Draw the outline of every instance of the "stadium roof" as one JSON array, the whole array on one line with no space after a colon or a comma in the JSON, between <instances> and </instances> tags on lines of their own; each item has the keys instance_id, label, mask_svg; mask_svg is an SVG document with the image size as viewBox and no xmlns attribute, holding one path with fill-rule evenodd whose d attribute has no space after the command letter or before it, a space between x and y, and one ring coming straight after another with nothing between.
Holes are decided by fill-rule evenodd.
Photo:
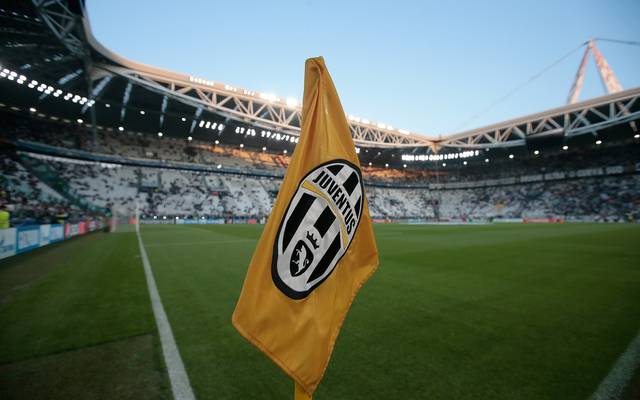
<instances>
[{"instance_id":1,"label":"stadium roof","mask_svg":"<svg viewBox=\"0 0 640 400\"><path fill-rule=\"evenodd\" d=\"M93 37L83 0L34 0L30 2L11 0L0 12L4 27L0 32L6 45L0 49L0 65L16 74L15 81L33 88L31 95L15 90L15 100L23 105L38 104L38 108L54 110L72 120L79 118L96 125L142 132L163 132L170 136L205 139L218 138L226 143L241 143L249 134L255 146L285 147L294 145L300 130L300 105L290 99L282 99L272 94L260 93L195 76L172 72L126 59L105 48ZM616 125L625 124L640 118L640 88L635 88L446 137L428 137L348 115L353 137L358 146L418 151L423 148L430 152L521 146L531 138L550 136L568 137L585 134L593 134Z\"/></svg>"}]
</instances>

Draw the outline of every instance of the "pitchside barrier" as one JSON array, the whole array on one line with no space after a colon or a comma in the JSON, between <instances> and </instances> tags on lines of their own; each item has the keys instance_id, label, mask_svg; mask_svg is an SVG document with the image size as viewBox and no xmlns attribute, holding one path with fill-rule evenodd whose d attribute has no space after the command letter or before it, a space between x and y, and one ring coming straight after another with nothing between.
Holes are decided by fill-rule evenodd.
<instances>
[{"instance_id":1,"label":"pitchside barrier","mask_svg":"<svg viewBox=\"0 0 640 400\"><path fill-rule=\"evenodd\" d=\"M32 250L76 236L86 234L104 228L106 224L102 221L96 220L90 220L77 223L32 225L21 226L16 228L0 229L0 260L14 255L28 252Z\"/></svg>"},{"instance_id":2,"label":"pitchside barrier","mask_svg":"<svg viewBox=\"0 0 640 400\"><path fill-rule=\"evenodd\" d=\"M231 224L263 224L266 222L266 218L229 217L223 218L193 219L185 219L179 218L175 219L171 218L167 219L166 218L158 219L141 219L139 224L162 225L170 224L185 225L208 225Z\"/></svg>"}]
</instances>

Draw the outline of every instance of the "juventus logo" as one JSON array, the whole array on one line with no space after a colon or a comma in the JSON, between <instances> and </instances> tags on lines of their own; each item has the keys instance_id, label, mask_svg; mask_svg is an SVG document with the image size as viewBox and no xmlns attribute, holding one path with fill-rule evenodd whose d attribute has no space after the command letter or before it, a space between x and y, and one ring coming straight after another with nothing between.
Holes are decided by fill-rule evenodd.
<instances>
[{"instance_id":1,"label":"juventus logo","mask_svg":"<svg viewBox=\"0 0 640 400\"><path fill-rule=\"evenodd\" d=\"M274 244L272 266L272 276L274 283L284 294L293 299L301 299L306 297L325 280L329 277L348 248L358 227L363 207L364 193L361 173L358 167L346 160L333 160L316 167L302 179L291 199L279 227Z\"/></svg>"}]
</instances>

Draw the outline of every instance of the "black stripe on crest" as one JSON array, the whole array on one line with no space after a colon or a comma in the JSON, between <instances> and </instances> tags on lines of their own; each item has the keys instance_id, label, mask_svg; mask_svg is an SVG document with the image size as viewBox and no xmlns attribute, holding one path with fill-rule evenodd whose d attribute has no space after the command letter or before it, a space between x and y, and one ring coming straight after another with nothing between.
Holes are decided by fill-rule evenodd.
<instances>
[{"instance_id":1,"label":"black stripe on crest","mask_svg":"<svg viewBox=\"0 0 640 400\"><path fill-rule=\"evenodd\" d=\"M360 210L362 201L362 197L361 197L356 201L355 210L356 215L360 215Z\"/></svg>"},{"instance_id":2,"label":"black stripe on crest","mask_svg":"<svg viewBox=\"0 0 640 400\"><path fill-rule=\"evenodd\" d=\"M283 236L283 243L282 252L284 252L298 228L301 222L306 214L313 203L315 199L315 197L304 192L286 224Z\"/></svg>"},{"instance_id":3,"label":"black stripe on crest","mask_svg":"<svg viewBox=\"0 0 640 400\"><path fill-rule=\"evenodd\" d=\"M337 233L334 239L331 244L322 258L318 263L315 269L312 273L310 277L308 278L307 283L311 282L324 274L340 249L340 233Z\"/></svg>"},{"instance_id":4,"label":"black stripe on crest","mask_svg":"<svg viewBox=\"0 0 640 400\"><path fill-rule=\"evenodd\" d=\"M359 181L359 179L357 174L354 170L344 183L344 187L348 194L351 195L351 194L355 188Z\"/></svg>"},{"instance_id":5,"label":"black stripe on crest","mask_svg":"<svg viewBox=\"0 0 640 400\"><path fill-rule=\"evenodd\" d=\"M337 176L339 172L340 172L343 167L342 165L332 165L328 167L327 167L330 171L332 174Z\"/></svg>"},{"instance_id":6,"label":"black stripe on crest","mask_svg":"<svg viewBox=\"0 0 640 400\"><path fill-rule=\"evenodd\" d=\"M331 225L332 225L336 218L329 206L326 206L321 214L314 224L314 226L318 231L321 237L323 237Z\"/></svg>"}]
</instances>

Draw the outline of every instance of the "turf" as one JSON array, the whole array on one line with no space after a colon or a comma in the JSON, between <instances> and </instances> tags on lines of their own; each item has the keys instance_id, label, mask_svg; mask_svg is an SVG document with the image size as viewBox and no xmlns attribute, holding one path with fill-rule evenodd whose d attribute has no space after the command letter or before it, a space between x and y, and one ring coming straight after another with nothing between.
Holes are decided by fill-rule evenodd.
<instances>
[{"instance_id":1,"label":"turf","mask_svg":"<svg viewBox=\"0 0 640 400\"><path fill-rule=\"evenodd\" d=\"M325 378L314 399L387 399L394 398L465 399L587 399L640 328L640 299L640 227L628 225L550 225L426 226L376 226L382 266L357 298L343 328ZM291 398L292 383L284 374L235 332L229 321L260 229L250 226L152 226L143 230L151 264L194 390L198 398L258 399Z\"/></svg>"},{"instance_id":2,"label":"turf","mask_svg":"<svg viewBox=\"0 0 640 400\"><path fill-rule=\"evenodd\" d=\"M0 398L106 399L167 398L168 387L143 273L134 233L114 234L96 233L57 244L0 262ZM140 384L145 384L144 395L140 395Z\"/></svg>"},{"instance_id":3,"label":"turf","mask_svg":"<svg viewBox=\"0 0 640 400\"><path fill-rule=\"evenodd\" d=\"M314 399L390 399L394 398L463 399L587 399L640 328L640 225L551 225L422 226L376 225L381 267L356 298L337 343L331 363ZM142 361L130 363L129 370L144 374L154 370L145 397L160 398L167 395L166 381L157 344L136 342L136 337L156 337L134 234L112 234L77 240L51 249L53 255L38 253L0 262L0 362L14 366L9 376L0 364L0 386L19 387L24 368L48 382L55 374L36 373L40 365L60 365L61 361L38 361L38 357L55 357L57 353L105 342L127 341L117 353L143 352ZM290 379L236 332L229 321L261 228L257 226L143 226L143 236L161 296L197 399L292 399L293 386ZM91 358L102 361L104 370L121 368L95 348L96 356L68 354L79 366ZM140 385L120 377L121 393L140 393Z\"/></svg>"}]
</instances>

